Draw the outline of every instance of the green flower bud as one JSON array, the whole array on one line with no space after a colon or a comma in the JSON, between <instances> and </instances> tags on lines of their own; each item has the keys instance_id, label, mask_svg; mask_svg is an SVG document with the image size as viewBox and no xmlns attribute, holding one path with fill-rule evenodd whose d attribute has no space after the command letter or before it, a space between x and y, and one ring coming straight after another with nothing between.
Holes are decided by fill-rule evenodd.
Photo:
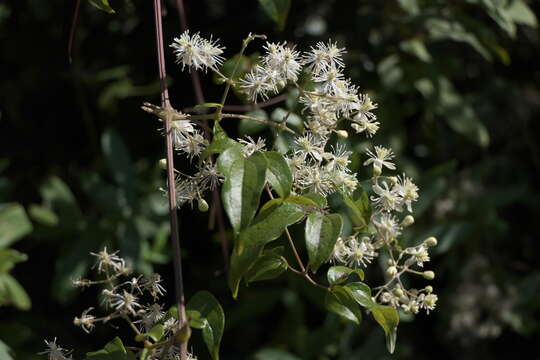
<instances>
[{"instance_id":1,"label":"green flower bud","mask_svg":"<svg viewBox=\"0 0 540 360\"><path fill-rule=\"evenodd\" d=\"M339 138L345 139L348 138L348 132L345 130L337 130L339 131L335 131L335 132Z\"/></svg>"},{"instance_id":2,"label":"green flower bud","mask_svg":"<svg viewBox=\"0 0 540 360\"><path fill-rule=\"evenodd\" d=\"M402 220L401 224L403 227L407 227L413 224L414 222L415 221L413 216L409 215L408 215Z\"/></svg>"},{"instance_id":3,"label":"green flower bud","mask_svg":"<svg viewBox=\"0 0 540 360\"><path fill-rule=\"evenodd\" d=\"M429 280L433 280L435 277L435 273L432 271L424 271L423 274L422 274L425 279Z\"/></svg>"},{"instance_id":4,"label":"green flower bud","mask_svg":"<svg viewBox=\"0 0 540 360\"><path fill-rule=\"evenodd\" d=\"M382 169L380 167L376 166L374 166L373 171L374 176L376 176L376 177L381 175L382 171Z\"/></svg>"},{"instance_id":5,"label":"green flower bud","mask_svg":"<svg viewBox=\"0 0 540 360\"><path fill-rule=\"evenodd\" d=\"M432 247L436 246L438 242L436 238L434 237L428 237L424 242L427 247Z\"/></svg>"},{"instance_id":6,"label":"green flower bud","mask_svg":"<svg viewBox=\"0 0 540 360\"><path fill-rule=\"evenodd\" d=\"M159 167L164 170L167 168L167 160L164 158L163 158L159 160Z\"/></svg>"},{"instance_id":7,"label":"green flower bud","mask_svg":"<svg viewBox=\"0 0 540 360\"><path fill-rule=\"evenodd\" d=\"M397 273L398 272L396 267L394 266L390 266L386 271L387 275L391 276L392 277L396 275Z\"/></svg>"},{"instance_id":8,"label":"green flower bud","mask_svg":"<svg viewBox=\"0 0 540 360\"><path fill-rule=\"evenodd\" d=\"M432 286L427 286L426 285L425 290L427 293L432 293L433 291L433 290Z\"/></svg>"},{"instance_id":9,"label":"green flower bud","mask_svg":"<svg viewBox=\"0 0 540 360\"><path fill-rule=\"evenodd\" d=\"M395 295L400 298L404 296L404 293L402 289L401 288L397 288L393 290L394 295Z\"/></svg>"},{"instance_id":10,"label":"green flower bud","mask_svg":"<svg viewBox=\"0 0 540 360\"><path fill-rule=\"evenodd\" d=\"M209 207L208 203L203 199L201 198L202 199L198 199L198 207L199 211L204 212L208 211Z\"/></svg>"}]
</instances>

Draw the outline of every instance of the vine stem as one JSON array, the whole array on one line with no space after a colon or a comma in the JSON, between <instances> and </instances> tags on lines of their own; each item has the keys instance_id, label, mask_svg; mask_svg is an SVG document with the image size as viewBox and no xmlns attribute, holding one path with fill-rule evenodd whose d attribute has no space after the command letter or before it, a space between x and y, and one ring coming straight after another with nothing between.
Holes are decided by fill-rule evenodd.
<instances>
[{"instance_id":1,"label":"vine stem","mask_svg":"<svg viewBox=\"0 0 540 360\"><path fill-rule=\"evenodd\" d=\"M303 274L307 275L307 272L305 267L298 253L287 227L285 227L285 232L292 250L297 261L302 273ZM268 185L268 183L265 187L267 193L271 199L274 199L273 195Z\"/></svg>"},{"instance_id":2,"label":"vine stem","mask_svg":"<svg viewBox=\"0 0 540 360\"><path fill-rule=\"evenodd\" d=\"M171 128L172 124L171 111L167 111L167 115L165 119L165 126L168 191L170 217L171 235L171 239L173 250L174 267L175 289L175 299L178 310L179 322L179 331L185 326L186 322L185 302L181 256L181 252L179 236L174 170L173 147L173 142ZM155 31L160 85L161 89L161 106L167 110L171 109L166 81L166 74L163 39L162 20L161 0L154 0ZM180 356L181 360L187 360L187 342L184 341L180 343Z\"/></svg>"}]
</instances>

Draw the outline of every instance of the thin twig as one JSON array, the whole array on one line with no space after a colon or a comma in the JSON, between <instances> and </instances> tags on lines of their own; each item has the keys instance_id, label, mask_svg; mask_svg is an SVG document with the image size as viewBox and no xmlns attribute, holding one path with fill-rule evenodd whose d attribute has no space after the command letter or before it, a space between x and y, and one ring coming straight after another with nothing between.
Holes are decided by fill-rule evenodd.
<instances>
[{"instance_id":1,"label":"thin twig","mask_svg":"<svg viewBox=\"0 0 540 360\"><path fill-rule=\"evenodd\" d=\"M274 126L280 129L288 132L296 136L296 132L288 127L287 128L286 122L277 122L265 119L261 119L256 117L246 115L238 114L221 114L222 119L223 118L231 118L246 119L263 123L273 126Z\"/></svg>"},{"instance_id":2,"label":"thin twig","mask_svg":"<svg viewBox=\"0 0 540 360\"><path fill-rule=\"evenodd\" d=\"M165 120L166 147L167 161L167 168L168 190L171 233L171 238L173 250L174 267L175 287L176 303L178 308L179 324L179 329L186 325L185 303L180 243L179 236L174 172L173 147L173 142L171 129L172 123L170 113ZM166 73L164 53L161 4L161 0L154 0L155 29L159 75L161 90L161 106L166 109L171 109L168 92L166 82ZM180 356L181 360L187 360L187 342L180 342Z\"/></svg>"},{"instance_id":3,"label":"thin twig","mask_svg":"<svg viewBox=\"0 0 540 360\"><path fill-rule=\"evenodd\" d=\"M71 26L68 44L68 58L70 65L72 62L72 50L75 37L76 29L78 22L79 13L80 5L81 0L77 0L75 7L72 24Z\"/></svg>"}]
</instances>

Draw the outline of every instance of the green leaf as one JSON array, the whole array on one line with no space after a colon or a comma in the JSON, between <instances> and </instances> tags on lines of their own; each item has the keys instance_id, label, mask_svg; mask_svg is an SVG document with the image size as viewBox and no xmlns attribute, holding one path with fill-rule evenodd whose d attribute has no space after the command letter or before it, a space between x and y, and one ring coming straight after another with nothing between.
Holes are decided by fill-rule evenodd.
<instances>
[{"instance_id":1,"label":"green leaf","mask_svg":"<svg viewBox=\"0 0 540 360\"><path fill-rule=\"evenodd\" d=\"M291 4L291 0L259 0L259 2L267 14L277 25L279 31L282 31L284 29L290 8Z\"/></svg>"},{"instance_id":2,"label":"green leaf","mask_svg":"<svg viewBox=\"0 0 540 360\"><path fill-rule=\"evenodd\" d=\"M372 315L375 319L383 329L385 333L387 348L390 353L394 352L397 335L397 327L399 323L399 316L397 312L394 308L390 306L377 305L371 308Z\"/></svg>"},{"instance_id":3,"label":"green leaf","mask_svg":"<svg viewBox=\"0 0 540 360\"><path fill-rule=\"evenodd\" d=\"M117 184L125 191L128 202L131 207L134 207L136 199L134 194L135 176L135 172L129 151L121 136L114 129L107 129L103 134L101 140L102 148L109 171Z\"/></svg>"},{"instance_id":4,"label":"green leaf","mask_svg":"<svg viewBox=\"0 0 540 360\"><path fill-rule=\"evenodd\" d=\"M337 286L331 287L331 289L326 295L325 302L327 310L331 311L359 325L362 319L361 308L355 300L351 292L351 290L343 286Z\"/></svg>"},{"instance_id":5,"label":"green leaf","mask_svg":"<svg viewBox=\"0 0 540 360\"><path fill-rule=\"evenodd\" d=\"M431 18L424 23L431 39L435 41L445 40L449 40L466 43L471 46L487 60L491 60L491 55L478 40L475 35L469 32L457 21L450 21L438 18Z\"/></svg>"},{"instance_id":6,"label":"green leaf","mask_svg":"<svg viewBox=\"0 0 540 360\"><path fill-rule=\"evenodd\" d=\"M287 270L287 266L281 257L283 253L283 246L269 250L265 250L257 260L251 267L245 276L247 283L251 282L274 279Z\"/></svg>"},{"instance_id":7,"label":"green leaf","mask_svg":"<svg viewBox=\"0 0 540 360\"><path fill-rule=\"evenodd\" d=\"M360 305L369 309L378 304L372 299L371 290L369 286L364 283L360 282L352 282L354 283L349 283L344 286L350 289L353 297Z\"/></svg>"},{"instance_id":8,"label":"green leaf","mask_svg":"<svg viewBox=\"0 0 540 360\"><path fill-rule=\"evenodd\" d=\"M238 125L238 129L239 135L253 135L262 131L266 129L268 126L267 124L255 121L248 119L240 119ZM247 112L246 115L258 118L263 120L267 120L268 116L267 112L261 109L257 109L252 111Z\"/></svg>"},{"instance_id":9,"label":"green leaf","mask_svg":"<svg viewBox=\"0 0 540 360\"><path fill-rule=\"evenodd\" d=\"M28 295L24 289L16 279L9 274L5 273L0 274L0 305L12 305L21 310L29 310L31 307L31 301Z\"/></svg>"},{"instance_id":10,"label":"green leaf","mask_svg":"<svg viewBox=\"0 0 540 360\"><path fill-rule=\"evenodd\" d=\"M68 186L58 177L52 176L40 187L40 193L43 199L43 203L55 213L59 218L60 222L59 226L69 229L72 229L77 227L82 219L82 215L75 198Z\"/></svg>"},{"instance_id":11,"label":"green leaf","mask_svg":"<svg viewBox=\"0 0 540 360\"><path fill-rule=\"evenodd\" d=\"M14 203L8 203L6 204L0 204L0 248L6 247L30 233L33 229L32 225L28 219L24 209L20 204Z\"/></svg>"},{"instance_id":12,"label":"green leaf","mask_svg":"<svg viewBox=\"0 0 540 360\"><path fill-rule=\"evenodd\" d=\"M355 192L356 201L349 196L345 194L341 194L344 203L353 225L357 231L363 232L367 231L368 226L370 222L371 213L371 209L368 196L364 190L360 188L359 193Z\"/></svg>"},{"instance_id":13,"label":"green leaf","mask_svg":"<svg viewBox=\"0 0 540 360\"><path fill-rule=\"evenodd\" d=\"M155 341L157 342L161 340L164 334L164 326L161 324L157 324L146 334Z\"/></svg>"},{"instance_id":14,"label":"green leaf","mask_svg":"<svg viewBox=\"0 0 540 360\"><path fill-rule=\"evenodd\" d=\"M301 117L291 111L286 110L282 108L278 107L272 112L271 117L272 120L278 123L284 122L286 120L287 124L293 127L293 129L301 133L304 129L304 123Z\"/></svg>"},{"instance_id":15,"label":"green leaf","mask_svg":"<svg viewBox=\"0 0 540 360\"><path fill-rule=\"evenodd\" d=\"M226 178L222 188L222 197L225 210L236 234L241 230L248 226L253 218L259 205L260 197L262 191L265 183L265 176L266 168L260 157L246 159L240 158L232 163L229 173L225 174Z\"/></svg>"},{"instance_id":16,"label":"green leaf","mask_svg":"<svg viewBox=\"0 0 540 360\"><path fill-rule=\"evenodd\" d=\"M12 269L15 264L26 261L28 259L27 255L16 250L7 248L5 249L0 249L0 273L7 273Z\"/></svg>"},{"instance_id":17,"label":"green leaf","mask_svg":"<svg viewBox=\"0 0 540 360\"><path fill-rule=\"evenodd\" d=\"M420 12L420 8L417 0L398 0L398 4L399 4L401 8L411 15L418 15Z\"/></svg>"},{"instance_id":18,"label":"green leaf","mask_svg":"<svg viewBox=\"0 0 540 360\"><path fill-rule=\"evenodd\" d=\"M88 352L86 355L86 360L131 360L133 357L128 357L128 353L119 337L115 337L112 341L105 345L104 349L99 350L94 352Z\"/></svg>"},{"instance_id":19,"label":"green leaf","mask_svg":"<svg viewBox=\"0 0 540 360\"><path fill-rule=\"evenodd\" d=\"M97 8L108 13L115 13L115 12L114 8L113 10L109 3L109 0L89 0L90 3Z\"/></svg>"},{"instance_id":20,"label":"green leaf","mask_svg":"<svg viewBox=\"0 0 540 360\"><path fill-rule=\"evenodd\" d=\"M533 27L537 27L538 23L537 22L537 17L528 5L523 1L519 0L515 0L511 2L510 7L506 11L508 15L514 22Z\"/></svg>"},{"instance_id":21,"label":"green leaf","mask_svg":"<svg viewBox=\"0 0 540 360\"><path fill-rule=\"evenodd\" d=\"M284 202L280 199L270 200L271 205L263 207L251 226L244 230L239 234L232 253L229 274L229 285L234 298L237 298L240 280L248 271L261 255L263 249L266 244L278 238L282 233L286 227L298 221L303 218L304 214L302 207L292 203ZM241 248L238 244L242 244Z\"/></svg>"},{"instance_id":22,"label":"green leaf","mask_svg":"<svg viewBox=\"0 0 540 360\"><path fill-rule=\"evenodd\" d=\"M40 224L45 226L52 227L58 225L59 221L58 216L54 212L47 208L36 204L32 204L29 208L29 214L32 219Z\"/></svg>"},{"instance_id":23,"label":"green leaf","mask_svg":"<svg viewBox=\"0 0 540 360\"><path fill-rule=\"evenodd\" d=\"M409 39L411 40L404 41L400 43L400 48L404 51L412 55L425 62L431 62L431 56L427 50L423 42L417 39Z\"/></svg>"},{"instance_id":24,"label":"green leaf","mask_svg":"<svg viewBox=\"0 0 540 360\"><path fill-rule=\"evenodd\" d=\"M288 197L290 193L292 185L292 175L289 166L284 157L280 153L273 151L263 153L267 161L266 179L279 196L283 198Z\"/></svg>"},{"instance_id":25,"label":"green leaf","mask_svg":"<svg viewBox=\"0 0 540 360\"><path fill-rule=\"evenodd\" d=\"M337 239L341 233L343 222L340 214L334 214L326 215L319 213L315 213L308 216L305 227L305 236L306 246L309 258L309 265L313 272L317 271L319 267L329 259L333 250Z\"/></svg>"},{"instance_id":26,"label":"green leaf","mask_svg":"<svg viewBox=\"0 0 540 360\"><path fill-rule=\"evenodd\" d=\"M277 349L273 349L267 348L269 349L262 349L257 352L254 356L254 360L299 360L301 359L283 350Z\"/></svg>"},{"instance_id":27,"label":"green leaf","mask_svg":"<svg viewBox=\"0 0 540 360\"><path fill-rule=\"evenodd\" d=\"M215 120L213 132L214 136L211 143L204 150L199 157L199 165L210 156L217 153L221 153L228 149L232 147L237 147L241 150L241 145L232 139L228 137L228 136L219 123Z\"/></svg>"},{"instance_id":28,"label":"green leaf","mask_svg":"<svg viewBox=\"0 0 540 360\"><path fill-rule=\"evenodd\" d=\"M12 358L13 353L11 349L1 340L0 341L0 359L5 360L13 360L13 356Z\"/></svg>"},{"instance_id":29,"label":"green leaf","mask_svg":"<svg viewBox=\"0 0 540 360\"><path fill-rule=\"evenodd\" d=\"M195 310L199 312L202 318L207 319L207 324L202 329L202 333L203 339L209 350L213 360L219 360L219 349L224 329L225 321L224 313L222 307L212 294L206 291L200 291L192 297L186 306L186 310Z\"/></svg>"},{"instance_id":30,"label":"green leaf","mask_svg":"<svg viewBox=\"0 0 540 360\"><path fill-rule=\"evenodd\" d=\"M302 196L309 199L313 201L322 209L322 208L326 208L328 205L326 197L316 193L309 193L302 195Z\"/></svg>"},{"instance_id":31,"label":"green leaf","mask_svg":"<svg viewBox=\"0 0 540 360\"><path fill-rule=\"evenodd\" d=\"M189 322L189 326L196 329L201 329L208 325L206 319L202 317L199 311L195 310L186 310L186 314ZM177 311L175 306L174 311ZM177 313L176 315L175 319L177 317Z\"/></svg>"},{"instance_id":32,"label":"green leaf","mask_svg":"<svg viewBox=\"0 0 540 360\"><path fill-rule=\"evenodd\" d=\"M243 159L242 148L240 144L237 146L233 146L228 148L221 153L217 160L217 166L219 171L227 178L230 174L232 165L235 161Z\"/></svg>"},{"instance_id":33,"label":"green leaf","mask_svg":"<svg viewBox=\"0 0 540 360\"><path fill-rule=\"evenodd\" d=\"M327 275L327 279L330 285L331 286L339 284L344 282L348 279L351 274L357 274L360 279L364 281L364 272L360 269L353 269L343 266L333 266L328 270Z\"/></svg>"}]
</instances>

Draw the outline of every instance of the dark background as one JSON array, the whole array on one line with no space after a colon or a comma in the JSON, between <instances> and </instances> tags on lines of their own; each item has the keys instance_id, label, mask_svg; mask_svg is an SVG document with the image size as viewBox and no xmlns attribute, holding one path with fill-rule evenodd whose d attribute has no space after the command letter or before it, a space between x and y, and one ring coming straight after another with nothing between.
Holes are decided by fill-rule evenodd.
<instances>
[{"instance_id":1,"label":"dark background","mask_svg":"<svg viewBox=\"0 0 540 360\"><path fill-rule=\"evenodd\" d=\"M401 320L394 359L474 359L514 357L529 351L538 359L540 285L538 216L540 155L538 145L540 102L540 33L534 16L540 9L539 1L399 1L293 1L283 32L279 30L257 1L185 1L190 29L220 38L228 58L236 53L248 32L267 34L272 42L287 40L303 50L328 37L347 47L347 75L377 102L381 129L372 142L391 146L397 154L397 164L420 184L422 198L415 209L416 224L406 235L405 241L420 240L432 234L440 239L430 266L438 273L433 285L440 301L435 312ZM70 64L66 50L75 2L30 0L0 2L0 156L4 168L0 176L0 202L24 205L33 230L12 247L28 255L28 261L18 264L12 271L32 300L31 310L1 307L0 338L14 351L16 359L35 359L45 340L57 337L61 346L75 349L76 359L110 341L116 331L113 325L100 326L90 337L72 325L72 319L97 301L97 292L88 289L81 294L70 288L69 280L85 274L93 261L87 254L105 246L118 249L142 272L159 271L166 279L171 303L173 290L165 199L158 189L164 186L165 175L156 164L164 155L164 142L159 132L160 123L139 109L143 101L159 102L152 1L110 0L116 14L106 14L83 0ZM319 295L292 275L241 289L239 301L233 301L226 287L223 258L216 233L207 229L208 215L186 207L179 211L187 296L203 288L211 291L225 307L227 324L222 344L222 359L272 359L273 354L260 349L276 348L292 355L277 354L274 358L327 359L380 359L392 357L386 353L383 333L367 316L359 328L324 312ZM177 109L195 104L189 73L182 73L167 48L170 97ZM180 34L180 23L173 2L166 1L165 44ZM222 89L204 74L202 78L206 101L218 101ZM359 151L367 143L363 136L350 136L350 147ZM196 333L193 346L200 359L209 358ZM367 274L380 272L376 263L368 267ZM229 103L241 105L241 99L232 96ZM358 167L363 155L357 154L353 167ZM250 47L249 53L260 49L260 42ZM234 123L225 130L237 134ZM180 169L190 164L179 159Z\"/></svg>"}]
</instances>

